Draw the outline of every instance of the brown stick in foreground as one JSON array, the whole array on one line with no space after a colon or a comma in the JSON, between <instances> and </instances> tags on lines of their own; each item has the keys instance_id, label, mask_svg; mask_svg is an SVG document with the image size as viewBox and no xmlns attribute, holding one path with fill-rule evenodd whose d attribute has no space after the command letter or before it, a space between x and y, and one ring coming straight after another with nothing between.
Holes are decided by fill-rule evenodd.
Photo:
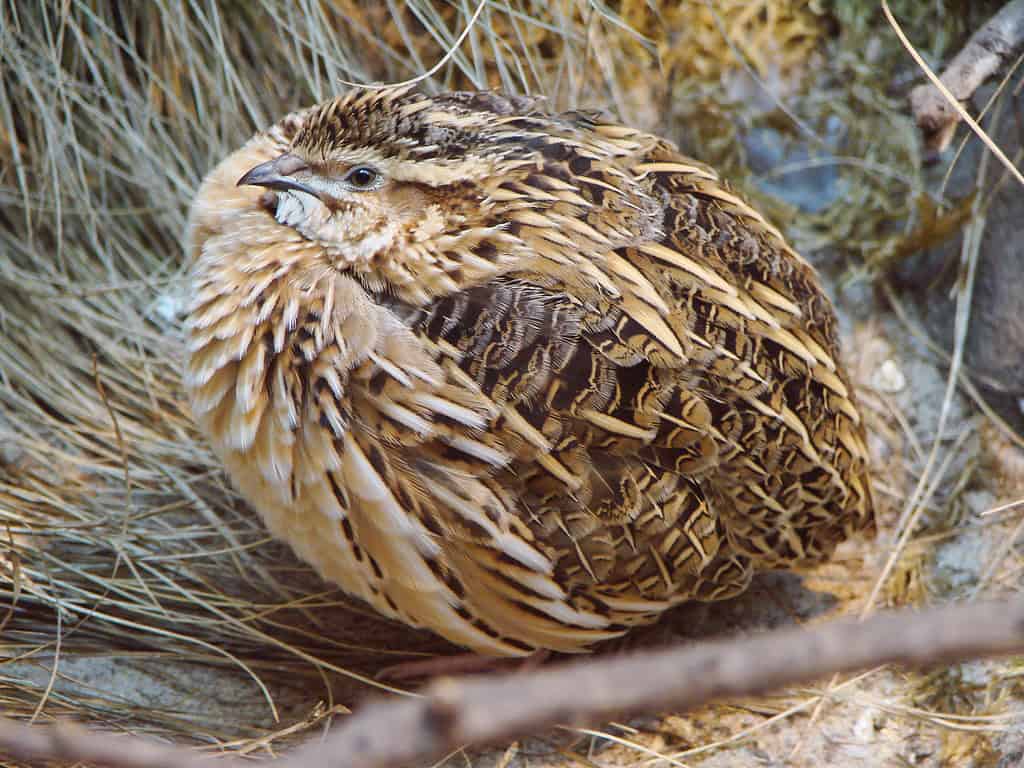
<instances>
[{"instance_id":1,"label":"brown stick in foreground","mask_svg":"<svg viewBox=\"0 0 1024 768\"><path fill-rule=\"evenodd\" d=\"M978 87L1002 66L1024 42L1024 0L1012 0L975 33L942 74L940 79L958 101L963 102L969 99ZM960 117L956 110L931 82L914 87L910 95L910 103L915 120L924 137L927 150L932 153L940 153L948 146Z\"/></svg>"},{"instance_id":2,"label":"brown stick in foreground","mask_svg":"<svg viewBox=\"0 0 1024 768\"><path fill-rule=\"evenodd\" d=\"M391 768L438 759L458 747L507 741L560 724L575 725L670 709L680 712L721 697L758 694L785 686L888 663L918 666L1024 651L1024 597L1008 601L955 606L918 612L911 610L889 612L860 622L839 621L808 629L792 628L726 641L573 662L527 673L435 682L418 698L378 701L364 706L322 741L301 747L272 764L277 768ZM133 737L116 737L69 726L31 727L0 719L0 757L34 760L73 759L114 768L194 768L200 760L194 751L155 745ZM242 760L226 758L216 763L217 768L241 768Z\"/></svg>"}]
</instances>

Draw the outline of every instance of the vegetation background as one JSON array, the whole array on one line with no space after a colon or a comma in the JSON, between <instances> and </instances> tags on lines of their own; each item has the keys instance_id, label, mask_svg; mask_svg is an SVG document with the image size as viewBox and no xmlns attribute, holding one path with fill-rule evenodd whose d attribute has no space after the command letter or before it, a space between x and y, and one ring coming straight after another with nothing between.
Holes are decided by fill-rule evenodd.
<instances>
[{"instance_id":1,"label":"vegetation background","mask_svg":"<svg viewBox=\"0 0 1024 768\"><path fill-rule=\"evenodd\" d=\"M212 750L271 753L326 726L374 689L373 671L395 661L450 649L434 638L384 621L321 582L268 534L235 495L192 426L180 388L182 314L188 300L182 241L189 201L203 174L255 131L292 109L334 95L349 82L399 81L426 73L424 90L491 88L547 95L554 108L597 107L677 141L689 153L718 167L761 207L821 270L840 311L847 354L868 415L880 511L878 539L851 543L834 562L808 574L761 576L748 595L721 605L686 607L624 644L643 645L861 614L887 606L938 603L1019 591L1024 580L1024 508L1021 398L1024 357L1003 293L1021 276L1019 191L966 133L936 165L925 166L905 96L922 77L875 1L753 0L387 0L158 0L142 3L4 0L0 13L0 712L36 721L65 717ZM493 752L452 755L451 765L715 766L774 765L1010 766L1024 756L1024 660L960 664L922 674L886 668L808 688L595 730L569 729ZM927 62L939 69L1000 2L892 0L892 12ZM975 114L990 100L985 124L1019 165L1021 77L1015 68L976 97Z\"/></svg>"}]
</instances>

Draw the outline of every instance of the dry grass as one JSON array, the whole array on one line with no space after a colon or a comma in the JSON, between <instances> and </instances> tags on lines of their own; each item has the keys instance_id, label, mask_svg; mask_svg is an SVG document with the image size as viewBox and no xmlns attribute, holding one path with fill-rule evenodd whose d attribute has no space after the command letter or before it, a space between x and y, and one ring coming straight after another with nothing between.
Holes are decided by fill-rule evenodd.
<instances>
[{"instance_id":1,"label":"dry grass","mask_svg":"<svg viewBox=\"0 0 1024 768\"><path fill-rule=\"evenodd\" d=\"M210 452L194 433L179 389L180 317L186 295L181 244L188 201L205 170L273 117L336 92L340 81L406 80L439 62L477 9L476 0L289 2L22 3L8 0L0 9L0 494L0 710L30 719L70 715L107 726L224 748L261 752L340 713L366 691L372 671L402 655L443 650L441 642L383 621L320 582L267 534L229 488ZM921 219L947 200L920 175L917 142L900 95L890 94L878 74L895 70L906 86L917 75L873 3L841 3L832 16L795 1L673 3L509 0L488 3L461 45L423 88L493 87L546 94L557 107L607 105L626 119L664 132L738 179L807 252L825 248L833 256L822 263L839 285L856 288L930 232ZM883 535L808 578L807 585L837 595L837 612L1019 588L1022 568L1013 541L1024 517L1019 507L980 517L977 508L1020 497L1021 486L1004 480L1020 462L1010 436L987 424L983 450L955 387L964 338L959 334L945 390L934 368L946 364L917 341L913 311L896 304L897 314L871 319L856 314L858 369L879 461ZM1021 727L1020 666L1005 665L980 684L978 670L957 668L933 678L884 671L755 702L736 702L682 717L571 734L551 744L523 745L515 761L658 766L751 759L759 748L777 759L814 760L828 736L859 727L928 748L936 766L996 755L998 738ZM933 62L985 13L954 13L937 27L929 4L906 1L892 9ZM952 542L1005 540L967 587L935 568ZM809 211L773 194L800 175L825 171L824 204ZM911 391L895 395L873 385L879 366L893 357L908 364ZM751 156L750 136L759 132L777 141L767 158ZM668 623L677 634L701 634L683 619ZM735 622L695 613L723 632ZM961 282L961 312L969 305L970 280ZM783 605L799 619L822 612ZM930 409L920 409L921 391L934 398ZM747 611L763 594L732 610Z\"/></svg>"}]
</instances>

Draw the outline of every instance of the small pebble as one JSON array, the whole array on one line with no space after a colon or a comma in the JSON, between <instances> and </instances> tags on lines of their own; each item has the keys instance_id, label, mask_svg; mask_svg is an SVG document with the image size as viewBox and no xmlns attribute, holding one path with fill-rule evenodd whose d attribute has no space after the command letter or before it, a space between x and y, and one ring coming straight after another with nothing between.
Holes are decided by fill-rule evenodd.
<instances>
[{"instance_id":1,"label":"small pebble","mask_svg":"<svg viewBox=\"0 0 1024 768\"><path fill-rule=\"evenodd\" d=\"M855 738L862 742L869 743L875 740L877 732L880 726L879 712L876 709L868 707L860 716L854 724L853 731Z\"/></svg>"},{"instance_id":2,"label":"small pebble","mask_svg":"<svg viewBox=\"0 0 1024 768\"><path fill-rule=\"evenodd\" d=\"M872 387L878 391L889 394L895 394L906 388L906 378L900 367L894 360L890 358L884 361L873 374L871 380Z\"/></svg>"}]
</instances>

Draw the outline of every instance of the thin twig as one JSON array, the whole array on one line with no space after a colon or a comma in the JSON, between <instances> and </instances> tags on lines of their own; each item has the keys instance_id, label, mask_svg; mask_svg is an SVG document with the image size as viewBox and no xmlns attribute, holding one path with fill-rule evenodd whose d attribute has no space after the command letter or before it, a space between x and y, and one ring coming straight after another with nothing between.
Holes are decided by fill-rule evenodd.
<instances>
[{"instance_id":1,"label":"thin twig","mask_svg":"<svg viewBox=\"0 0 1024 768\"><path fill-rule=\"evenodd\" d=\"M934 152L942 152L951 140L955 126L960 119L967 121L976 133L980 130L961 105L1024 44L1024 0L1012 0L975 33L938 79L916 55L915 58L932 82L915 87L909 96L916 123L924 135L929 149ZM883 8L900 37L904 39L883 0Z\"/></svg>"},{"instance_id":2,"label":"thin twig","mask_svg":"<svg viewBox=\"0 0 1024 768\"><path fill-rule=\"evenodd\" d=\"M211 763L200 754L183 748L158 743L131 736L123 736L85 728L77 724L66 722L48 726L30 726L5 718L0 718L0 757L5 760L82 762L91 765L117 768L210 768ZM240 768L251 763L236 758L216 762L216 768Z\"/></svg>"},{"instance_id":3,"label":"thin twig","mask_svg":"<svg viewBox=\"0 0 1024 768\"><path fill-rule=\"evenodd\" d=\"M444 66L458 51L462 44L470 33L487 4L488 0L481 0L476 9L468 21L465 28L442 58L430 69L414 77L398 83L380 84L365 84L343 79L339 81L346 86L370 90L377 90L390 87L397 87L410 86L430 78Z\"/></svg>"},{"instance_id":4,"label":"thin twig","mask_svg":"<svg viewBox=\"0 0 1024 768\"><path fill-rule=\"evenodd\" d=\"M860 622L841 620L810 629L790 628L738 639L568 663L533 672L462 680L442 679L428 687L421 698L389 699L368 704L325 738L299 748L272 764L277 768L391 768L440 758L456 748L506 742L560 724L577 726L623 716L690 709L722 697L752 695L838 673L891 663L918 666L1024 651L1024 598L1005 601L959 605L918 612L907 609L881 614ZM0 718L0 757L27 760L76 760L111 768L194 768L202 760L193 751L154 744L131 736L114 736L67 724L35 728ZM216 763L217 768L241 768L243 761L229 756Z\"/></svg>"}]
</instances>

